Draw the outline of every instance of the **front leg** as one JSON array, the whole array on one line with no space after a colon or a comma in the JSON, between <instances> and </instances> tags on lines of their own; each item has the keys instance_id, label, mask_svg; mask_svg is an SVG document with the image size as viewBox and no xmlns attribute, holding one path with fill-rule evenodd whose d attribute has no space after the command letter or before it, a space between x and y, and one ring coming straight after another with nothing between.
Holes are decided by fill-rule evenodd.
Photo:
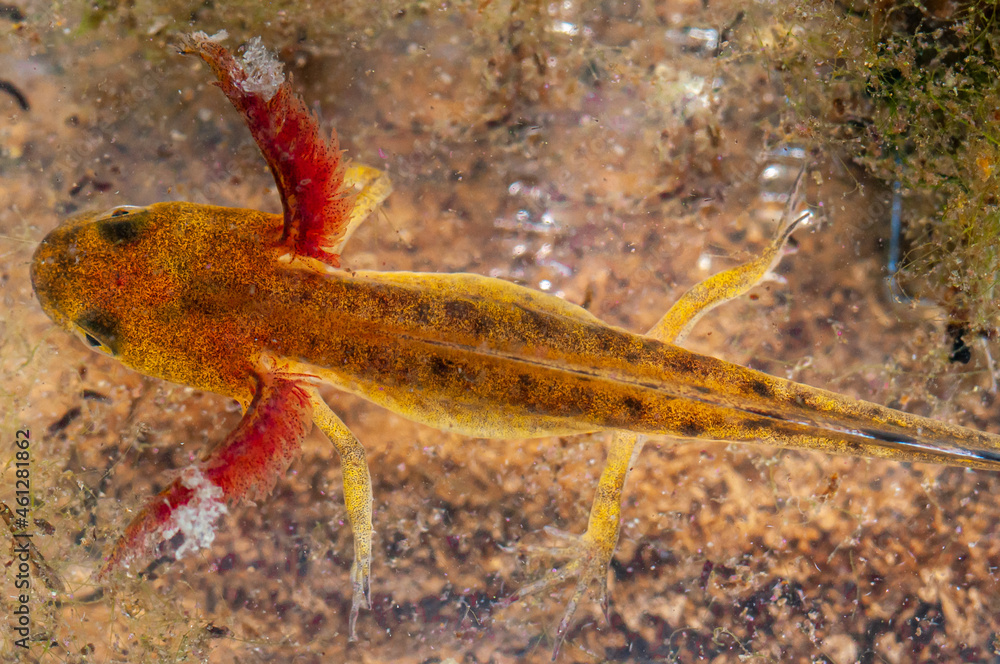
<instances>
[{"instance_id":1,"label":"front leg","mask_svg":"<svg viewBox=\"0 0 1000 664\"><path fill-rule=\"evenodd\" d=\"M382 204L392 191L391 181L386 173L375 168L358 164L351 164L346 170L344 178L345 186L351 189L354 193L354 203L341 239L330 249L337 255L342 254L343 247L357 228Z\"/></svg>"},{"instance_id":2,"label":"front leg","mask_svg":"<svg viewBox=\"0 0 1000 664\"><path fill-rule=\"evenodd\" d=\"M184 470L181 475L144 507L128 526L97 575L98 581L106 580L112 573L146 561L161 545L179 532L186 538L174 554L176 558L210 545L215 536L214 522L240 500L255 500L267 498L279 478L299 454L302 442L312 427L312 406L305 390L298 382L266 373L256 378L254 395L240 423L225 439L200 462Z\"/></svg>"}]
</instances>

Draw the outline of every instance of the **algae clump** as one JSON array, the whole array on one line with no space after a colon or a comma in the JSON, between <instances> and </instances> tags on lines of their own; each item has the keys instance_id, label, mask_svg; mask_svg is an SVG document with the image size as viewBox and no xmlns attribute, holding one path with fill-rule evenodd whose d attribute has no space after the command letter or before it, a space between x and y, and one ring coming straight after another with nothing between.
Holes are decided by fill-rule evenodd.
<instances>
[{"instance_id":1,"label":"algae clump","mask_svg":"<svg viewBox=\"0 0 1000 664\"><path fill-rule=\"evenodd\" d=\"M946 308L952 324L985 336L993 336L1000 296L996 288L1000 266L1000 211L997 188L1000 159L1000 18L992 2L924 3L907 1L894 3L815 3L790 10L785 19L790 28L776 42L790 99L815 133L845 148L851 158L889 186L904 192L905 249L899 280L910 295L931 298Z\"/></svg>"}]
</instances>

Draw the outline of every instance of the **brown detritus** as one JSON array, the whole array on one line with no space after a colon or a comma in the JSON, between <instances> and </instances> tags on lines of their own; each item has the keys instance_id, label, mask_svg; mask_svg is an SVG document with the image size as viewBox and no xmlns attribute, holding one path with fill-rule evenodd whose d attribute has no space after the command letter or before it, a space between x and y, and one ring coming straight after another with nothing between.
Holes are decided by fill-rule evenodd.
<instances>
[{"instance_id":1,"label":"brown detritus","mask_svg":"<svg viewBox=\"0 0 1000 664\"><path fill-rule=\"evenodd\" d=\"M70 408L47 428L47 433L52 436L60 434L74 421L79 418L82 412L81 407L75 406Z\"/></svg>"},{"instance_id":2,"label":"brown detritus","mask_svg":"<svg viewBox=\"0 0 1000 664\"><path fill-rule=\"evenodd\" d=\"M25 111L30 110L30 105L25 94L18 89L12 82L5 80L0 80L0 91L5 92L14 98L20 108Z\"/></svg>"},{"instance_id":3,"label":"brown detritus","mask_svg":"<svg viewBox=\"0 0 1000 664\"><path fill-rule=\"evenodd\" d=\"M46 561L31 539L34 534L26 533L27 527L26 523L19 525L17 517L7 504L0 502L0 516L3 520L11 537L11 552L20 547L27 550L28 561L35 576L53 593L66 593L65 584L60 576ZM12 555L12 560L6 564L10 566L17 557Z\"/></svg>"},{"instance_id":4,"label":"brown detritus","mask_svg":"<svg viewBox=\"0 0 1000 664\"><path fill-rule=\"evenodd\" d=\"M817 495L817 500L824 502L833 497L837 492L841 483L840 477L838 473L832 473L830 477L827 485L823 492Z\"/></svg>"},{"instance_id":5,"label":"brown detritus","mask_svg":"<svg viewBox=\"0 0 1000 664\"><path fill-rule=\"evenodd\" d=\"M0 19L7 20L15 23L24 21L26 17L20 9L20 8L15 5L7 4L0 4Z\"/></svg>"},{"instance_id":6,"label":"brown detritus","mask_svg":"<svg viewBox=\"0 0 1000 664\"><path fill-rule=\"evenodd\" d=\"M109 404L113 401L106 395L97 391L89 389L84 389L81 393L81 397L85 400L95 401L106 404Z\"/></svg>"}]
</instances>

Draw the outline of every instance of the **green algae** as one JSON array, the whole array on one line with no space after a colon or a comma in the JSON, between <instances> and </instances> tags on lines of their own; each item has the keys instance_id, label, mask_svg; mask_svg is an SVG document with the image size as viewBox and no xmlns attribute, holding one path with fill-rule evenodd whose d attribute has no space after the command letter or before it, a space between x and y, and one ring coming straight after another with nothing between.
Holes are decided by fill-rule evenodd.
<instances>
[{"instance_id":1,"label":"green algae","mask_svg":"<svg viewBox=\"0 0 1000 664\"><path fill-rule=\"evenodd\" d=\"M909 1L893 3L811 3L797 8L784 17L788 28L776 41L775 51L796 116L804 119L815 142L841 151L871 174L903 193L906 249L900 275L895 275L910 296L929 298L944 306L952 322L988 336L996 328L1000 291L996 290L1000 265L1000 209L997 194L1000 141L1000 19L993 3L971 2L952 4Z\"/></svg>"}]
</instances>

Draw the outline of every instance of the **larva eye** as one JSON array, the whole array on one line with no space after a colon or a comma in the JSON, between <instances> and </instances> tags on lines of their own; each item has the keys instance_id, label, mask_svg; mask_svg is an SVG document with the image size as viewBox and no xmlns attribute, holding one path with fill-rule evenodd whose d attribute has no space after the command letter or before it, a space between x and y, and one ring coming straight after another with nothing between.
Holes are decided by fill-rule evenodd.
<instances>
[{"instance_id":1,"label":"larva eye","mask_svg":"<svg viewBox=\"0 0 1000 664\"><path fill-rule=\"evenodd\" d=\"M91 311L86 313L77 320L75 326L77 332L86 344L92 348L113 356L117 355L118 345L117 324L106 315Z\"/></svg>"},{"instance_id":2,"label":"larva eye","mask_svg":"<svg viewBox=\"0 0 1000 664\"><path fill-rule=\"evenodd\" d=\"M142 206L122 205L111 209L100 216L99 219L105 219L121 217L144 211L146 209Z\"/></svg>"},{"instance_id":3,"label":"larva eye","mask_svg":"<svg viewBox=\"0 0 1000 664\"><path fill-rule=\"evenodd\" d=\"M99 352L112 356L116 355L115 354L111 347L106 343L96 336L78 326L77 326L76 330L77 335L85 342L88 347Z\"/></svg>"}]
</instances>

